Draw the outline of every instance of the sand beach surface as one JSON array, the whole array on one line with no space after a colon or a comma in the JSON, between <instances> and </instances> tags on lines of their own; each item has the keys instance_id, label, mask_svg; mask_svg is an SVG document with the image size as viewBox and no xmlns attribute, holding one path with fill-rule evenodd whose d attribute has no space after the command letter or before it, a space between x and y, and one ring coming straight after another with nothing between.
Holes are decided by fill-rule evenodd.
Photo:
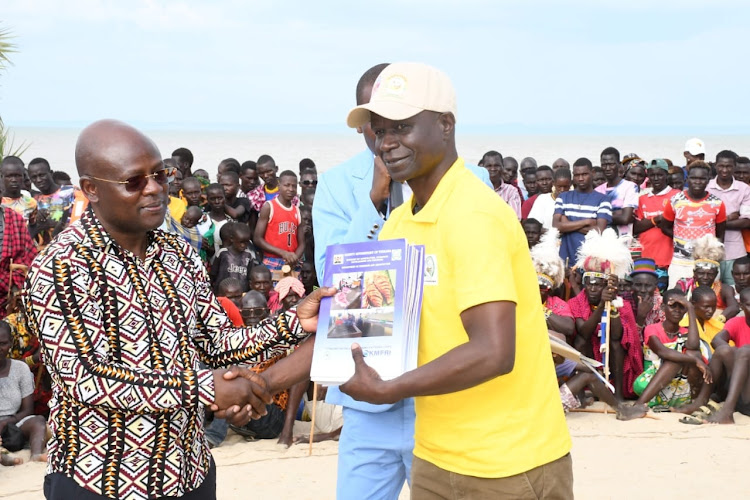
<instances>
[{"instance_id":1,"label":"sand beach surface","mask_svg":"<svg viewBox=\"0 0 750 500\"><path fill-rule=\"evenodd\" d=\"M613 414L571 413L567 418L574 445L573 456L576 499L690 498L712 498L733 499L748 498L750 490L750 475L748 471L748 455L750 448L750 418L735 413L735 426L693 426L679 423L679 414L654 414L656 419L646 418L628 422L617 421ZM335 498L336 470L338 444L334 442L316 443L309 458L307 444L286 449L276 444L274 440L248 442L231 432L226 442L212 451L218 466L217 493L219 499L264 499L323 500ZM42 488L44 464L26 463L14 468L0 466L0 499L43 499ZM295 433L306 432L306 423L296 422ZM409 498L406 488L399 499ZM28 459L28 451L17 455ZM593 408L602 408L598 402Z\"/></svg>"}]
</instances>

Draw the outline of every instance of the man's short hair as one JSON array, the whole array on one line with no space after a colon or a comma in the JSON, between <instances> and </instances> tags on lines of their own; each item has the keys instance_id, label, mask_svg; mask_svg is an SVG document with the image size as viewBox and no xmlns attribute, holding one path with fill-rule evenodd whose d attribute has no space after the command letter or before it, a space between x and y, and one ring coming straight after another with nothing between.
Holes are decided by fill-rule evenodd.
<instances>
[{"instance_id":1,"label":"man's short hair","mask_svg":"<svg viewBox=\"0 0 750 500\"><path fill-rule=\"evenodd\" d=\"M213 191L220 190L223 195L224 193L224 189L222 185L218 183L213 183L208 185L205 189L205 193L208 194L209 191ZM183 181L183 187L184 185L184 179Z\"/></svg>"},{"instance_id":2,"label":"man's short hair","mask_svg":"<svg viewBox=\"0 0 750 500\"><path fill-rule=\"evenodd\" d=\"M232 225L232 238L236 237L239 234L246 234L252 237L252 233L248 224L239 222L233 222L225 225Z\"/></svg>"},{"instance_id":3,"label":"man's short hair","mask_svg":"<svg viewBox=\"0 0 750 500\"><path fill-rule=\"evenodd\" d=\"M733 266L733 270L735 266L750 265L750 257L746 255L735 260L734 259Z\"/></svg>"},{"instance_id":4,"label":"man's short hair","mask_svg":"<svg viewBox=\"0 0 750 500\"><path fill-rule=\"evenodd\" d=\"M240 166L239 161L234 158L226 158L219 163L223 164L227 170L232 171L238 174L239 176L240 172Z\"/></svg>"},{"instance_id":5,"label":"man's short hair","mask_svg":"<svg viewBox=\"0 0 750 500\"><path fill-rule=\"evenodd\" d=\"M68 182L72 182L70 175L63 171L53 171L52 176L54 181L59 184L61 181Z\"/></svg>"},{"instance_id":6,"label":"man's short hair","mask_svg":"<svg viewBox=\"0 0 750 500\"><path fill-rule=\"evenodd\" d=\"M268 154L264 154L260 156L256 162L256 166L264 163L272 162L275 164L275 163L274 159L269 155Z\"/></svg>"},{"instance_id":7,"label":"man's short hair","mask_svg":"<svg viewBox=\"0 0 750 500\"><path fill-rule=\"evenodd\" d=\"M45 165L48 171L52 172L49 162L46 159L39 157L32 159L30 163L29 162L29 166L36 164L41 164Z\"/></svg>"},{"instance_id":8,"label":"man's short hair","mask_svg":"<svg viewBox=\"0 0 750 500\"><path fill-rule=\"evenodd\" d=\"M295 179L297 178L297 174L291 170L284 170L278 175L279 179L283 177L294 177Z\"/></svg>"},{"instance_id":9,"label":"man's short hair","mask_svg":"<svg viewBox=\"0 0 750 500\"><path fill-rule=\"evenodd\" d=\"M565 167L561 167L554 171L554 180L556 181L560 179L565 179L571 181L572 181L572 173L570 169Z\"/></svg>"},{"instance_id":10,"label":"man's short hair","mask_svg":"<svg viewBox=\"0 0 750 500\"><path fill-rule=\"evenodd\" d=\"M619 163L620 159L620 152L615 148L610 146L606 148L601 152L600 157L614 155Z\"/></svg>"},{"instance_id":11,"label":"man's short hair","mask_svg":"<svg viewBox=\"0 0 750 500\"><path fill-rule=\"evenodd\" d=\"M240 167L241 174L247 171L248 170L257 170L257 165L255 161L244 161Z\"/></svg>"},{"instance_id":12,"label":"man's short hair","mask_svg":"<svg viewBox=\"0 0 750 500\"><path fill-rule=\"evenodd\" d=\"M702 298L712 297L716 300L716 294L711 287L705 286L699 286L693 290L691 298L692 302L696 302Z\"/></svg>"},{"instance_id":13,"label":"man's short hair","mask_svg":"<svg viewBox=\"0 0 750 500\"><path fill-rule=\"evenodd\" d=\"M230 170L225 171L221 176L223 178L229 178L233 181L235 182L239 182L239 177L238 173L230 169Z\"/></svg>"},{"instance_id":14,"label":"man's short hair","mask_svg":"<svg viewBox=\"0 0 750 500\"><path fill-rule=\"evenodd\" d=\"M585 157L581 157L576 160L573 165L574 169L576 167L586 166L592 169L593 167L592 163L589 159ZM601 153L604 154L606 153Z\"/></svg>"},{"instance_id":15,"label":"man's short hair","mask_svg":"<svg viewBox=\"0 0 750 500\"><path fill-rule=\"evenodd\" d=\"M676 296L685 296L684 292L678 288L674 288L668 290L664 292L663 298L663 302L664 304L668 304L669 299Z\"/></svg>"},{"instance_id":16,"label":"man's short hair","mask_svg":"<svg viewBox=\"0 0 750 500\"><path fill-rule=\"evenodd\" d=\"M537 174L540 172L548 171L553 172L553 170L550 166L546 165L542 165L537 168Z\"/></svg>"},{"instance_id":17,"label":"man's short hair","mask_svg":"<svg viewBox=\"0 0 750 500\"><path fill-rule=\"evenodd\" d=\"M188 176L190 177L185 177L182 182L182 185L184 189L186 183L188 184L195 183L198 187L202 187L199 179L193 176Z\"/></svg>"},{"instance_id":18,"label":"man's short hair","mask_svg":"<svg viewBox=\"0 0 750 500\"><path fill-rule=\"evenodd\" d=\"M738 164L746 164L750 163L750 158L749 158L745 156L738 156L736 159L735 163Z\"/></svg>"},{"instance_id":19,"label":"man's short hair","mask_svg":"<svg viewBox=\"0 0 750 500\"><path fill-rule=\"evenodd\" d=\"M366 87L373 86L377 78L380 74L390 63L380 63L367 70L360 78L356 87L355 97L357 105L365 104L364 95L364 91Z\"/></svg>"},{"instance_id":20,"label":"man's short hair","mask_svg":"<svg viewBox=\"0 0 750 500\"><path fill-rule=\"evenodd\" d=\"M521 221L521 225L524 226L535 226L539 228L541 230L543 226L541 222L534 218L528 218Z\"/></svg>"},{"instance_id":21,"label":"man's short hair","mask_svg":"<svg viewBox=\"0 0 750 500\"><path fill-rule=\"evenodd\" d=\"M704 169L707 171L709 176L710 176L712 171L710 165L707 163L701 160L696 160L692 162L687 166L688 173L693 169L695 168Z\"/></svg>"},{"instance_id":22,"label":"man's short hair","mask_svg":"<svg viewBox=\"0 0 750 500\"><path fill-rule=\"evenodd\" d=\"M236 287L242 290L242 283L236 278L230 278L232 277L223 279L218 285L217 288L217 296L225 296L227 291L231 287Z\"/></svg>"},{"instance_id":23,"label":"man's short hair","mask_svg":"<svg viewBox=\"0 0 750 500\"><path fill-rule=\"evenodd\" d=\"M734 152L730 150L723 150L716 154L716 163L718 163L720 159L725 158L732 160L732 162L736 164L738 159L738 155Z\"/></svg>"},{"instance_id":24,"label":"man's short hair","mask_svg":"<svg viewBox=\"0 0 750 500\"><path fill-rule=\"evenodd\" d=\"M309 158L303 158L299 163L299 170L300 174L308 170L316 170L316 166L313 160Z\"/></svg>"},{"instance_id":25,"label":"man's short hair","mask_svg":"<svg viewBox=\"0 0 750 500\"><path fill-rule=\"evenodd\" d=\"M0 167L1 167L8 165L16 165L21 167L25 167L24 163L19 157L10 155L3 158L2 162L0 162Z\"/></svg>"},{"instance_id":26,"label":"man's short hair","mask_svg":"<svg viewBox=\"0 0 750 500\"><path fill-rule=\"evenodd\" d=\"M219 236L223 242L229 242L233 239L235 231L235 224L239 224L236 222L228 222L221 227L219 232Z\"/></svg>"},{"instance_id":27,"label":"man's short hair","mask_svg":"<svg viewBox=\"0 0 750 500\"><path fill-rule=\"evenodd\" d=\"M494 150L491 150L487 152L482 156L482 163L486 157L499 157L500 159L501 165L503 161L504 161L501 153Z\"/></svg>"},{"instance_id":28,"label":"man's short hair","mask_svg":"<svg viewBox=\"0 0 750 500\"><path fill-rule=\"evenodd\" d=\"M194 159L192 152L188 148L180 147L173 151L171 156L175 157L175 156L179 158L185 162L190 166L192 166Z\"/></svg>"},{"instance_id":29,"label":"man's short hair","mask_svg":"<svg viewBox=\"0 0 750 500\"><path fill-rule=\"evenodd\" d=\"M269 268L264 265L260 264L252 267L250 271L250 276L260 274L271 276L271 272Z\"/></svg>"}]
</instances>

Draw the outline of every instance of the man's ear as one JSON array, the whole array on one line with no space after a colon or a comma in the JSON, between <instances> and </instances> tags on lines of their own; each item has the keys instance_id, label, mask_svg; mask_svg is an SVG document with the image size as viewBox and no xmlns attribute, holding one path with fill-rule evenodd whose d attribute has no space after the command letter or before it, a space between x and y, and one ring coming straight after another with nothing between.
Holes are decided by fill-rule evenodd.
<instances>
[{"instance_id":1,"label":"man's ear","mask_svg":"<svg viewBox=\"0 0 750 500\"><path fill-rule=\"evenodd\" d=\"M94 183L89 179L85 177L81 177L79 181L81 190L91 202L98 203L98 190L95 183Z\"/></svg>"},{"instance_id":2,"label":"man's ear","mask_svg":"<svg viewBox=\"0 0 750 500\"><path fill-rule=\"evenodd\" d=\"M455 117L453 113L447 112L449 113L442 113L439 118L439 122L443 130L443 136L446 140L450 139L453 135L455 127Z\"/></svg>"},{"instance_id":3,"label":"man's ear","mask_svg":"<svg viewBox=\"0 0 750 500\"><path fill-rule=\"evenodd\" d=\"M363 132L363 128L361 126L357 126L359 127L356 127L356 130L358 134L362 134Z\"/></svg>"}]
</instances>

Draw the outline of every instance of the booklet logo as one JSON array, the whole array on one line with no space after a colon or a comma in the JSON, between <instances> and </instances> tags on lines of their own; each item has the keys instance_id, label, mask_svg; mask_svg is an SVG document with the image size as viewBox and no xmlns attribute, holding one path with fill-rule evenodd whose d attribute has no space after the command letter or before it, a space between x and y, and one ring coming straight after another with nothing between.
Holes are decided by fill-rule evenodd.
<instances>
[{"instance_id":1,"label":"booklet logo","mask_svg":"<svg viewBox=\"0 0 750 500\"><path fill-rule=\"evenodd\" d=\"M335 265L339 265L343 264L344 260L344 258L343 254L335 254L333 257L333 264Z\"/></svg>"}]
</instances>

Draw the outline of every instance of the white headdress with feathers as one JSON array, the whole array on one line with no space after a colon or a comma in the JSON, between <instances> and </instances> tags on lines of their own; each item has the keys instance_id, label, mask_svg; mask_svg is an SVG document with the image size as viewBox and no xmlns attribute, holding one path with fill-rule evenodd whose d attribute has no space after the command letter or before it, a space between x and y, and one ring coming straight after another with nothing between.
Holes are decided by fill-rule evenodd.
<instances>
[{"instance_id":1,"label":"white headdress with feathers","mask_svg":"<svg viewBox=\"0 0 750 500\"><path fill-rule=\"evenodd\" d=\"M559 233L557 229L548 227L538 243L531 250L531 255L537 274L540 275L540 280L544 278L551 282L552 288L556 288L564 282L565 274L564 264L559 255Z\"/></svg>"},{"instance_id":2,"label":"white headdress with feathers","mask_svg":"<svg viewBox=\"0 0 750 500\"><path fill-rule=\"evenodd\" d=\"M620 279L630 274L633 264L629 248L630 236L619 237L613 229L607 228L602 234L593 229L587 233L584 241L579 248L577 255L577 267L585 272L607 274L614 274Z\"/></svg>"},{"instance_id":3,"label":"white headdress with feathers","mask_svg":"<svg viewBox=\"0 0 750 500\"><path fill-rule=\"evenodd\" d=\"M720 262L724 260L725 254L724 244L711 234L707 234L694 241L693 246L693 252L692 252L696 267L704 267L719 268Z\"/></svg>"}]
</instances>

